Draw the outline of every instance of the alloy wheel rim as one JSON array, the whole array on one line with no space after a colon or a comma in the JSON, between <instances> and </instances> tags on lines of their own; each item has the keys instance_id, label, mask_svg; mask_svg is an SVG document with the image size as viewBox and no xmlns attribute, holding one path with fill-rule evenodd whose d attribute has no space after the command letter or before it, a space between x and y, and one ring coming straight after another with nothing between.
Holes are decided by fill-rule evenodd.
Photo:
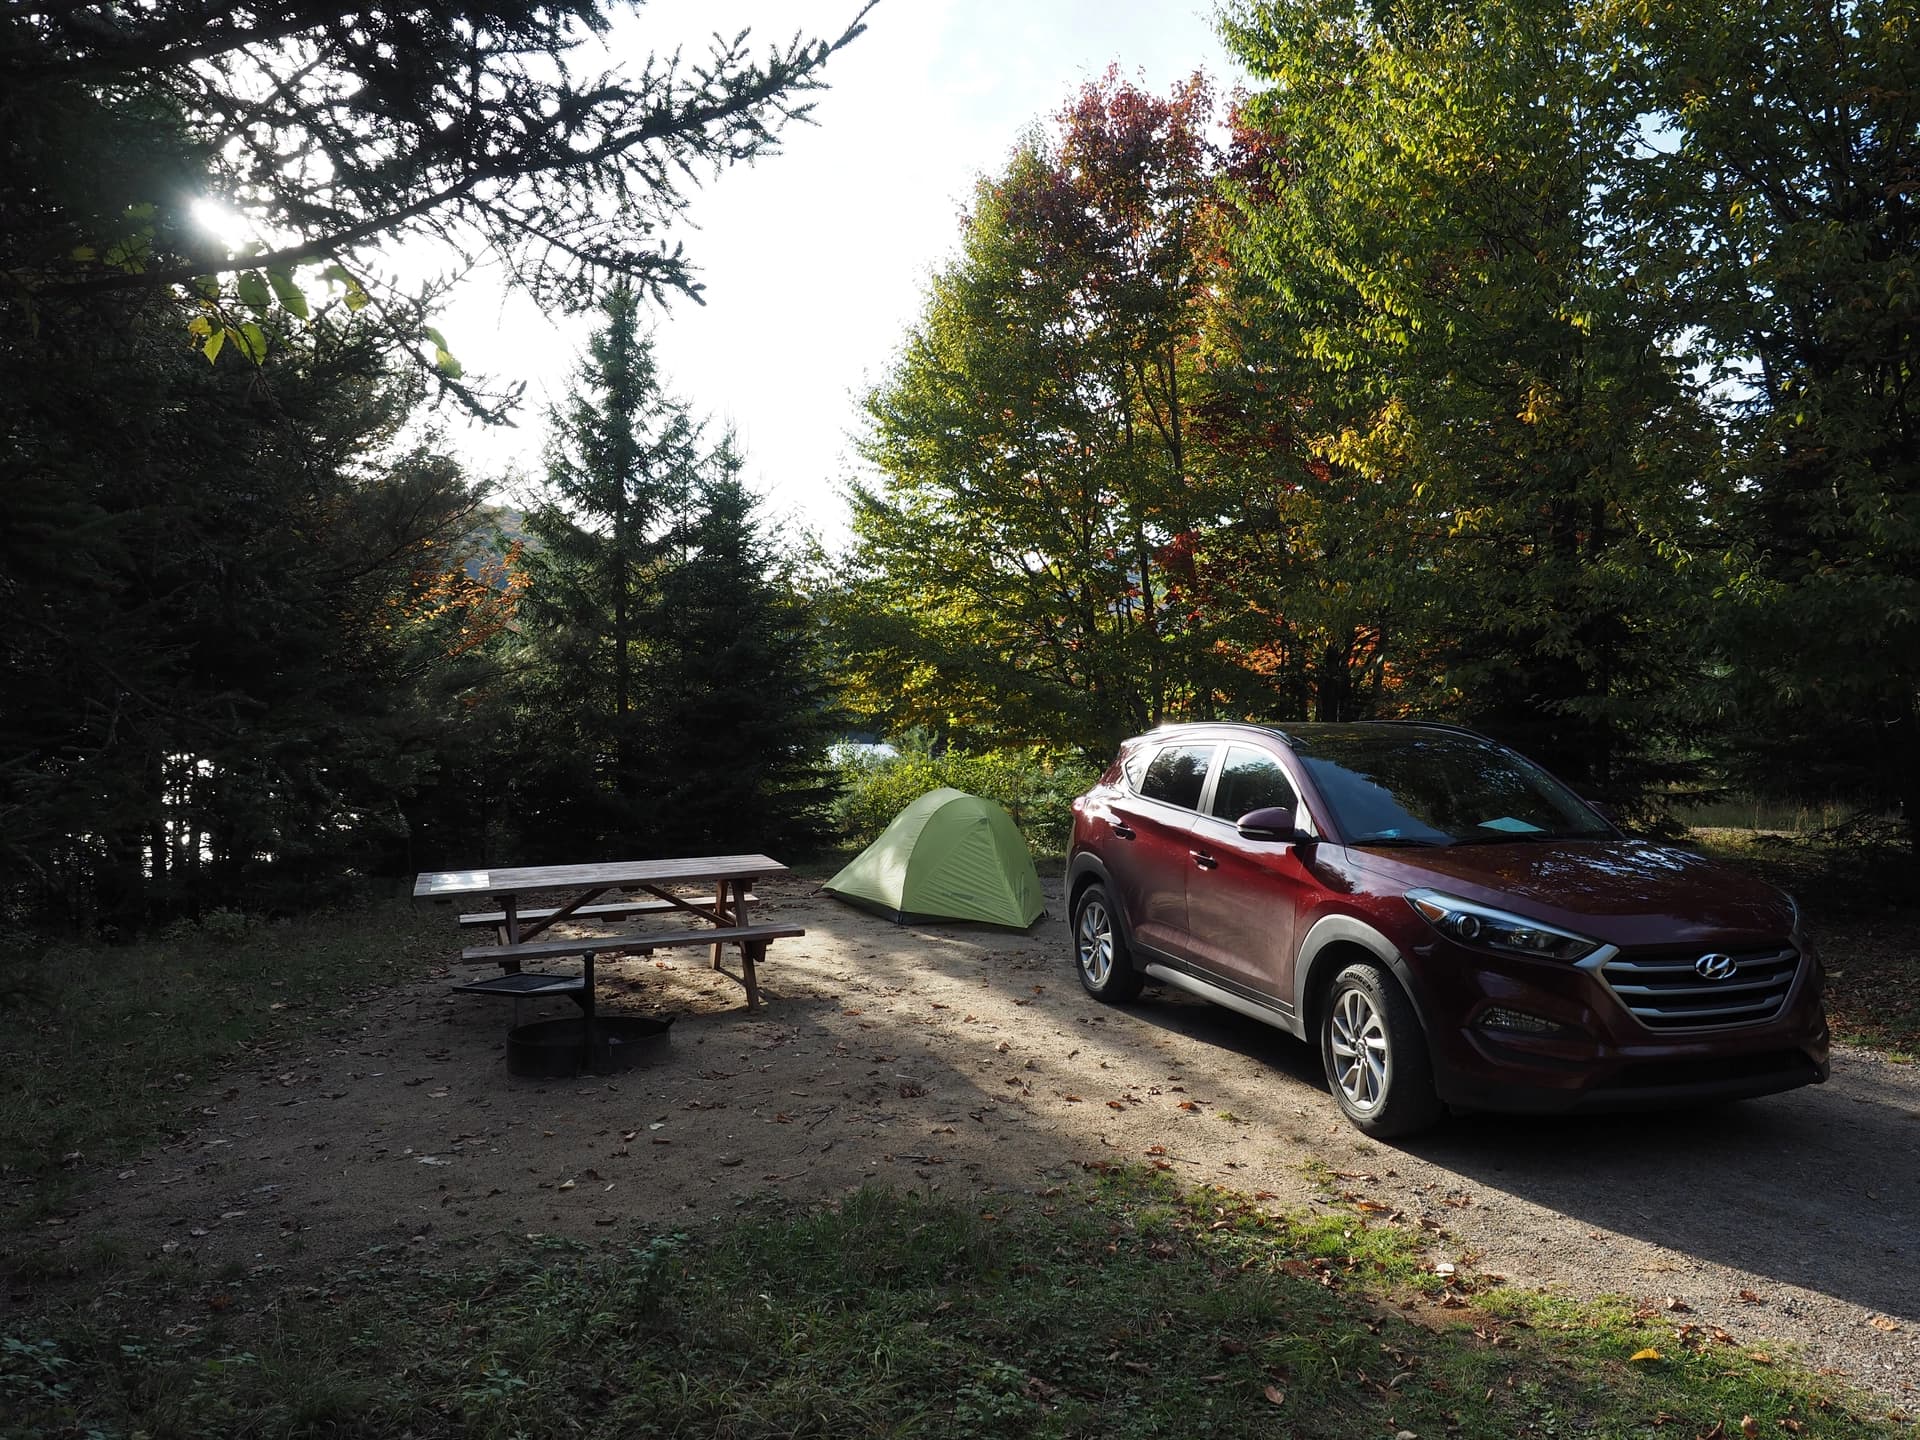
<instances>
[{"instance_id":1,"label":"alloy wheel rim","mask_svg":"<svg viewBox=\"0 0 1920 1440\"><path fill-rule=\"evenodd\" d=\"M1330 1020L1329 1043L1335 1062L1335 1080L1348 1102L1358 1109L1371 1110L1379 1105L1385 1094L1391 1057L1384 1022L1368 996L1358 989L1349 989L1337 999Z\"/></svg>"},{"instance_id":2,"label":"alloy wheel rim","mask_svg":"<svg viewBox=\"0 0 1920 1440\"><path fill-rule=\"evenodd\" d=\"M1097 988L1105 984L1112 970L1113 956L1113 941L1110 921L1104 905L1095 900L1082 907L1077 939L1078 961L1083 974L1091 985Z\"/></svg>"}]
</instances>

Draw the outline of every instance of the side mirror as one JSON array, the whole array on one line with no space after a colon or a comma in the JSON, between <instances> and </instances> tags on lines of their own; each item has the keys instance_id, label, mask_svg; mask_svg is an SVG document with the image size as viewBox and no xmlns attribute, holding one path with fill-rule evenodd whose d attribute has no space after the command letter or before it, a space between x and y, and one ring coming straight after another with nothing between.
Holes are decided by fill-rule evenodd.
<instances>
[{"instance_id":1,"label":"side mirror","mask_svg":"<svg viewBox=\"0 0 1920 1440\"><path fill-rule=\"evenodd\" d=\"M1239 835L1249 839L1299 843L1311 841L1315 838L1298 829L1296 810L1290 806L1276 806L1258 809L1242 815L1236 823Z\"/></svg>"}]
</instances>

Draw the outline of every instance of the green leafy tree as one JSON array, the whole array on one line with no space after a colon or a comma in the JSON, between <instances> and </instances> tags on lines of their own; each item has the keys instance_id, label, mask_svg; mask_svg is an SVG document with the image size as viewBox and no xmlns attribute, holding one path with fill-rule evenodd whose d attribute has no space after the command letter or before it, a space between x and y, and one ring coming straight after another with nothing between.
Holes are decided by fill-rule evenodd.
<instances>
[{"instance_id":1,"label":"green leafy tree","mask_svg":"<svg viewBox=\"0 0 1920 1440\"><path fill-rule=\"evenodd\" d=\"M1623 798L1645 793L1684 727L1699 661L1687 638L1692 592L1669 559L1696 534L1713 434L1672 353L1676 320L1611 263L1618 221L1604 208L1611 161L1635 120L1595 72L1584 18L1572 5L1384 6L1326 3L1238 5L1229 13L1228 39L1263 84L1246 116L1272 143L1263 188L1243 187L1242 261L1269 290L1268 335L1309 402L1310 445L1326 464L1361 478L1370 521L1409 559L1400 609L1416 622L1393 639L1399 704L1458 715L1520 745L1576 781Z\"/></svg>"},{"instance_id":2,"label":"green leafy tree","mask_svg":"<svg viewBox=\"0 0 1920 1440\"><path fill-rule=\"evenodd\" d=\"M1624 218L1624 260L1688 330L1688 358L1709 371L1728 448L1728 500L1715 534L1728 559L1716 630L1719 722L1732 742L1736 777L1750 790L1799 799L1841 798L1900 812L1920 850L1920 343L1920 18L1910 3L1669 3L1647 7L1607 5L1622 86L1645 116L1644 141L1624 156L1617 185Z\"/></svg>"},{"instance_id":3,"label":"green leafy tree","mask_svg":"<svg viewBox=\"0 0 1920 1440\"><path fill-rule=\"evenodd\" d=\"M1000 178L980 184L956 260L934 279L924 313L886 381L869 396L866 453L883 481L853 490L855 543L839 629L860 704L895 728L916 724L990 741L1046 740L1104 753L1118 736L1178 715L1210 711L1217 686L1206 612L1195 591L1194 532L1209 508L1190 449L1192 353L1211 270L1212 171L1218 159L1206 137L1210 98L1198 78L1159 100L1109 76L1081 92L1053 137L1030 135Z\"/></svg>"}]
</instances>

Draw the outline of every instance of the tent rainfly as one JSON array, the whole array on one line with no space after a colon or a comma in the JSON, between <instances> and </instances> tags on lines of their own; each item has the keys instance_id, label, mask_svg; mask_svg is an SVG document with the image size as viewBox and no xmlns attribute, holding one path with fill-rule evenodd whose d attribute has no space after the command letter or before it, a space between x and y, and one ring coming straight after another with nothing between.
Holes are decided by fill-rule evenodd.
<instances>
[{"instance_id":1,"label":"tent rainfly","mask_svg":"<svg viewBox=\"0 0 1920 1440\"><path fill-rule=\"evenodd\" d=\"M926 793L906 807L871 845L821 887L838 897L900 923L945 919L979 921L1019 929L1028 927L1045 911L1038 876L1023 838L1009 815L995 803L945 786Z\"/></svg>"}]
</instances>

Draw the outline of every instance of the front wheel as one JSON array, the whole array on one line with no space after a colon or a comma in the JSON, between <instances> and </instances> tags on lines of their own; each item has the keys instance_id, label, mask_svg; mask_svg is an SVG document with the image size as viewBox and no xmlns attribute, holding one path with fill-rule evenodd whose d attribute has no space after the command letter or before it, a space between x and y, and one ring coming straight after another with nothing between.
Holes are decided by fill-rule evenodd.
<instances>
[{"instance_id":1,"label":"front wheel","mask_svg":"<svg viewBox=\"0 0 1920 1440\"><path fill-rule=\"evenodd\" d=\"M1103 1001L1122 1002L1136 998L1144 982L1133 966L1106 890L1098 884L1088 886L1075 901L1073 931L1077 974L1088 993Z\"/></svg>"},{"instance_id":2,"label":"front wheel","mask_svg":"<svg viewBox=\"0 0 1920 1440\"><path fill-rule=\"evenodd\" d=\"M1430 1056L1424 1033L1409 1001L1391 976L1372 963L1357 963L1346 967L1335 977L1320 1019L1320 1048L1330 1091L1344 1113L1363 1132L1381 1138L1407 1136L1431 1127L1442 1113L1434 1088Z\"/></svg>"}]
</instances>

